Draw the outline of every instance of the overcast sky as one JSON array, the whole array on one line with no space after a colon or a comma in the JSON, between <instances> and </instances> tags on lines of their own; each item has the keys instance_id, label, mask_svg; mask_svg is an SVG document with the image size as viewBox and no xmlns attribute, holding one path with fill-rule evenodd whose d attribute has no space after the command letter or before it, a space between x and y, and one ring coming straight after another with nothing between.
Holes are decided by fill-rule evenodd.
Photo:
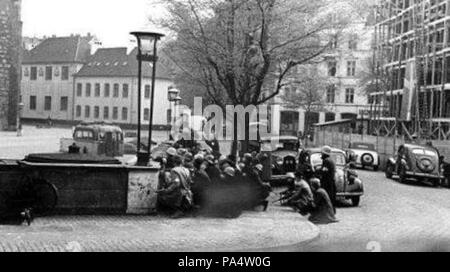
<instances>
[{"instance_id":1,"label":"overcast sky","mask_svg":"<svg viewBox=\"0 0 450 272\"><path fill-rule=\"evenodd\" d=\"M103 42L103 46L111 47L118 46L131 46L130 41L132 38L128 33L133 30L142 30L146 28L151 28L148 22L148 17L160 14L161 10L156 9L151 5L149 0L22 0L22 10L23 32L24 36L49 36L53 35L64 36L70 35L71 33L84 35L89 32L98 37Z\"/></svg>"}]
</instances>

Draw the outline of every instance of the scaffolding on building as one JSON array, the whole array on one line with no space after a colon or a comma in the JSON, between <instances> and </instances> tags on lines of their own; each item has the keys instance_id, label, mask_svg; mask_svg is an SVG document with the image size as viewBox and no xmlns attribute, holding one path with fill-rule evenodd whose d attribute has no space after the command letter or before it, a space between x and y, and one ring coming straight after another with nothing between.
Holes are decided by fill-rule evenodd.
<instances>
[{"instance_id":1,"label":"scaffolding on building","mask_svg":"<svg viewBox=\"0 0 450 272\"><path fill-rule=\"evenodd\" d=\"M450 139L450 54L449 37L450 27L450 0L381 0L376 9L376 19L374 43L374 62L376 66L377 89L380 76L385 76L390 83L388 88L379 89L371 95L372 122L371 129L373 134L392 137L401 141L409 141L417 139L445 141Z\"/></svg>"}]
</instances>

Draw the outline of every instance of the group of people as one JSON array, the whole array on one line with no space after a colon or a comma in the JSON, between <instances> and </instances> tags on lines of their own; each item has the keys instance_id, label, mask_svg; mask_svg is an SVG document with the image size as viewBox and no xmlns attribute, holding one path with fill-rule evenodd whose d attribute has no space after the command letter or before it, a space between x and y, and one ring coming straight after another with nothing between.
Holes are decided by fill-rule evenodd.
<instances>
[{"instance_id":1,"label":"group of people","mask_svg":"<svg viewBox=\"0 0 450 272\"><path fill-rule=\"evenodd\" d=\"M336 167L331 155L331 148L327 146L322 148L322 165L318 171L312 171L312 167L309 163L308 154L304 153L300 154L299 166L295 175L290 176L292 182L287 190L281 193L280 201L282 205L291 207L301 214L305 216L309 214L309 220L314 223L319 224L325 224L339 222L336 218L336 186L335 179ZM320 180L314 173L319 173Z\"/></svg>"},{"instance_id":2,"label":"group of people","mask_svg":"<svg viewBox=\"0 0 450 272\"><path fill-rule=\"evenodd\" d=\"M158 195L158 211L170 214L176 218L192 213L216 217L236 218L245 210L252 210L260 206L266 211L269 203L267 199L272 189L269 184L263 182L262 175L263 167L255 154L246 154L241 158L221 156L213 151L201 151L195 148L177 148L171 147L166 152L165 156L159 159L162 166L159 176Z\"/></svg>"},{"instance_id":3,"label":"group of people","mask_svg":"<svg viewBox=\"0 0 450 272\"><path fill-rule=\"evenodd\" d=\"M267 210L269 203L268 198L272 190L271 186L263 180L264 167L262 163L263 159L257 153L245 154L240 158L231 156L225 157L211 151L201 151L195 148L180 148L170 147L159 160L162 166L159 176L158 195L158 211L172 215L172 217L177 218L190 214L197 214L215 217L233 218L238 217L246 210L253 210L258 207ZM290 206L303 215L310 215L310 221L320 224L337 222L336 216L336 187L335 178L336 166L332 159L330 147L323 147L322 152L322 165L320 171L312 171L305 154L301 154L300 161L296 174L291 176L292 183L289 189L281 193L281 201L283 205ZM319 179L313 172L320 173Z\"/></svg>"}]
</instances>

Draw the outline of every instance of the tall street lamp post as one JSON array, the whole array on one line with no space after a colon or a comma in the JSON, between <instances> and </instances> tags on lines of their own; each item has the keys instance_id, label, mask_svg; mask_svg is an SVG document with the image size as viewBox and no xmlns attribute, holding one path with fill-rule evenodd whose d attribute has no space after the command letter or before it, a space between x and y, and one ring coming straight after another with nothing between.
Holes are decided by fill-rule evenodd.
<instances>
[{"instance_id":1,"label":"tall street lamp post","mask_svg":"<svg viewBox=\"0 0 450 272\"><path fill-rule=\"evenodd\" d=\"M138 129L137 150L138 166L147 166L150 160L152 141L153 114L154 110L154 96L155 88L156 64L158 59L157 52L157 42L165 35L157 32L138 32L131 32L130 34L136 37L138 46L138 52L137 56L138 64ZM142 62L148 62L152 63L152 73L151 96L150 116L149 127L149 134L147 150L142 152L141 147L141 120L142 98Z\"/></svg>"}]
</instances>

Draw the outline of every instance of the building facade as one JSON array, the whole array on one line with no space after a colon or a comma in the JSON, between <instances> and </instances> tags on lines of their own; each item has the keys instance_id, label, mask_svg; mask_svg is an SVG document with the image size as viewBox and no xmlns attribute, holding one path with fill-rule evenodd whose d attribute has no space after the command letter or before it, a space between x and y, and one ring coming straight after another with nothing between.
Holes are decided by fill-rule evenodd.
<instances>
[{"instance_id":1,"label":"building facade","mask_svg":"<svg viewBox=\"0 0 450 272\"><path fill-rule=\"evenodd\" d=\"M96 51L88 63L75 75L74 86L75 86L73 112L74 120L94 122L102 121L126 125L134 125L138 123L138 72L137 51L136 49L127 54L127 48L103 48ZM169 71L163 62L158 62L154 98L154 108L153 125L160 127L166 127L171 124L172 114L170 104L168 100L168 89L172 84ZM150 120L151 98L151 65L148 63L143 63L143 70L141 121L143 125L148 125Z\"/></svg>"},{"instance_id":2,"label":"building facade","mask_svg":"<svg viewBox=\"0 0 450 272\"><path fill-rule=\"evenodd\" d=\"M327 87L322 90L317 90L323 98L320 107L313 107L313 111L307 111L303 108L293 109L286 106L283 100L283 94L299 91L295 85L286 87L274 101L275 107L272 118L272 128L281 135L296 135L299 131L304 133L311 129L313 124L342 120L343 119L363 119L368 117L369 106L368 103L368 96L360 83L360 76L367 68L367 61L373 57L372 47L373 27L368 24L367 18L363 18L358 14L355 13L351 23L338 38L334 40L332 47L327 53L323 55L320 63L312 67L327 83Z\"/></svg>"},{"instance_id":3,"label":"building facade","mask_svg":"<svg viewBox=\"0 0 450 272\"><path fill-rule=\"evenodd\" d=\"M20 17L21 5L21 0L0 0L0 130L12 130L16 129L18 122L20 97L19 99L20 87L21 46L22 24Z\"/></svg>"},{"instance_id":4,"label":"building facade","mask_svg":"<svg viewBox=\"0 0 450 272\"><path fill-rule=\"evenodd\" d=\"M54 120L68 121L73 120L73 110L74 76L83 66L89 59L92 47L91 44L93 37L89 35L85 37L78 35L73 35L69 37L55 37L49 38L43 41L30 51L25 51L22 66L21 95L24 106L22 115L23 119L40 120L50 118Z\"/></svg>"}]
</instances>

